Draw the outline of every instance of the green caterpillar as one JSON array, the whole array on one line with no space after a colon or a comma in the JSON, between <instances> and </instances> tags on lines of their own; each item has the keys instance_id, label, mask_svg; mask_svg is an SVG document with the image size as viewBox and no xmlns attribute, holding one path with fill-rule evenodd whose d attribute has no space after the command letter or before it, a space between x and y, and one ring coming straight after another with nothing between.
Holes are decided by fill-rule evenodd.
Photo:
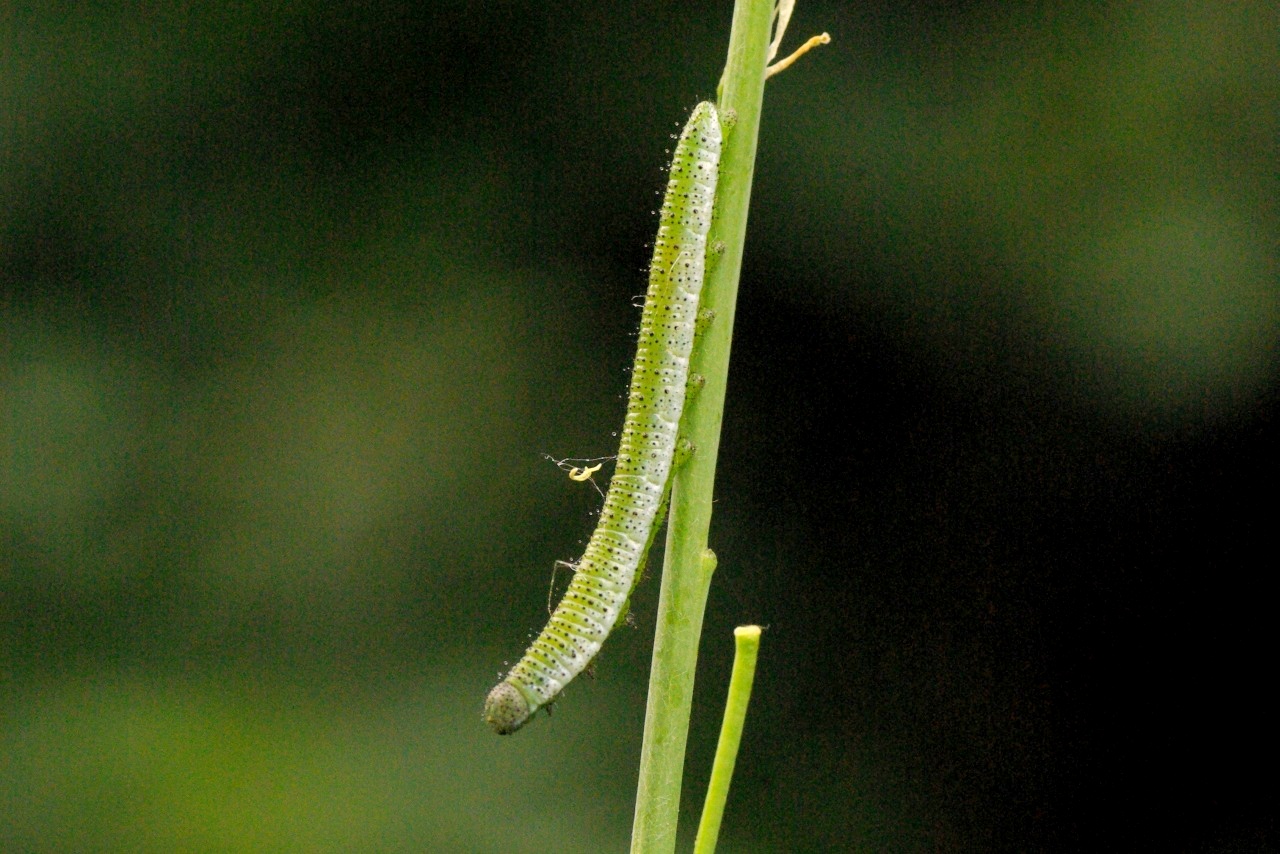
<instances>
[{"instance_id":1,"label":"green caterpillar","mask_svg":"<svg viewBox=\"0 0 1280 854\"><path fill-rule=\"evenodd\" d=\"M510 672L487 695L483 718L498 734L510 734L524 725L538 708L552 702L569 681L589 665L625 610L665 506L687 385L707 248L707 235L713 213L721 144L721 128L714 103L704 101L696 107L681 134L674 153L656 237L617 464L598 522L567 590L545 628Z\"/></svg>"}]
</instances>

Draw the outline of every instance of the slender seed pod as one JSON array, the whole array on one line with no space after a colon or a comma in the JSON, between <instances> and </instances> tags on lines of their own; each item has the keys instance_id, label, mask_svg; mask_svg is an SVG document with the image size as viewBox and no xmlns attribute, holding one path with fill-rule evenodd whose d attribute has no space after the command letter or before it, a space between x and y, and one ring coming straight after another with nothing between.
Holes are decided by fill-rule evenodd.
<instances>
[{"instance_id":1,"label":"slender seed pod","mask_svg":"<svg viewBox=\"0 0 1280 854\"><path fill-rule=\"evenodd\" d=\"M566 592L546 626L521 659L487 696L483 718L499 735L515 732L541 707L553 701L569 681L590 664L626 607L654 534L667 493L689 376L688 369L704 272L708 232L713 212L722 133L714 104L703 101L694 110L677 143L659 221L617 463L596 528Z\"/></svg>"}]
</instances>

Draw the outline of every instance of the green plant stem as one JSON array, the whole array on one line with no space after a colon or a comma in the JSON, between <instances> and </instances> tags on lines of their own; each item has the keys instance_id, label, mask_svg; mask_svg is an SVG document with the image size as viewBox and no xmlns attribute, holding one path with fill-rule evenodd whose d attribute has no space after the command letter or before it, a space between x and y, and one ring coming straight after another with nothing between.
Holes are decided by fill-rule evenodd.
<instances>
[{"instance_id":1,"label":"green plant stem","mask_svg":"<svg viewBox=\"0 0 1280 854\"><path fill-rule=\"evenodd\" d=\"M714 220L708 245L724 250L711 259L700 303L714 314L696 344L690 371L705 378L705 384L687 407L681 423L682 433L696 450L674 473L631 849L644 854L667 854L674 851L686 744L699 641L708 588L716 560L707 547L733 325L762 102L773 0L736 0L726 66L718 91L718 106L726 133L721 159Z\"/></svg>"},{"instance_id":2,"label":"green plant stem","mask_svg":"<svg viewBox=\"0 0 1280 854\"><path fill-rule=\"evenodd\" d=\"M762 628L752 625L735 628L735 659L718 743L701 819L694 847L694 854L714 854L752 690Z\"/></svg>"}]
</instances>

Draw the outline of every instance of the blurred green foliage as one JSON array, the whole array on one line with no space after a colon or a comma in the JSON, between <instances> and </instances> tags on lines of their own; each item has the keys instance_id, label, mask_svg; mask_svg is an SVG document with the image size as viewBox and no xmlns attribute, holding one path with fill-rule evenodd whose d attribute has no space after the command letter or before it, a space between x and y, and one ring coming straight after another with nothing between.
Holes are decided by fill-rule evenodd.
<instances>
[{"instance_id":1,"label":"blurred green foliage","mask_svg":"<svg viewBox=\"0 0 1280 854\"><path fill-rule=\"evenodd\" d=\"M731 7L460 4L11 5L0 17L0 717L0 847L7 851L621 851L630 823L654 583L640 591L639 631L610 641L597 682L573 689L556 716L503 741L479 724L483 691L540 622L552 560L576 556L599 499L540 458L611 454L656 201L665 136L718 80ZM692 809L707 773L735 622L772 624L721 844L724 851L1021 850L1085 839L1075 807L1083 774L1067 757L1081 722L1053 706L1054 658L1017 660L1017 650L1043 647L1044 618L1081 556L1052 550L1049 520L1078 503L1089 520L1145 462L1093 467L1121 440L1144 444L1246 421L1275 384L1280 18L1274 3L852 5L802 3L792 32L830 30L836 41L770 84L743 288L741 371L730 384L723 513L712 533L721 559L686 781ZM862 409L866 382L899 408Z\"/></svg>"}]
</instances>

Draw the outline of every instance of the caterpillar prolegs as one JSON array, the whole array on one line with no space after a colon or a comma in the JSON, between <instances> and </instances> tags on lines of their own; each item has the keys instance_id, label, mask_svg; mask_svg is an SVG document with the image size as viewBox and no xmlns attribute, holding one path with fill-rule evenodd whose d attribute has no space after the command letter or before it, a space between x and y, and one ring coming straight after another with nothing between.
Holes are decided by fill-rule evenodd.
<instances>
[{"instance_id":1,"label":"caterpillar prolegs","mask_svg":"<svg viewBox=\"0 0 1280 854\"><path fill-rule=\"evenodd\" d=\"M716 108L710 101L698 104L681 133L674 153L656 237L616 468L596 526L567 590L540 635L486 699L483 718L500 735L519 730L537 709L551 702L572 679L588 666L625 610L666 499L689 377L688 365L694 338L719 166L721 131Z\"/></svg>"}]
</instances>

